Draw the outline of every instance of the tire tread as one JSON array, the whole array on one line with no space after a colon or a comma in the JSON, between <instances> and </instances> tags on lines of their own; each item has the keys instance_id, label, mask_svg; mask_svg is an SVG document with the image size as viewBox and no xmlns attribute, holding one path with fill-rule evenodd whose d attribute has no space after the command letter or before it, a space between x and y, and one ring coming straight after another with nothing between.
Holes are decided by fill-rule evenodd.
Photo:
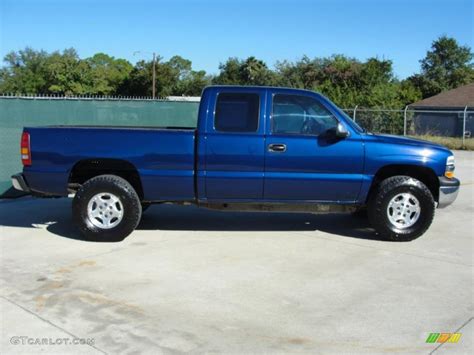
<instances>
[{"instance_id":1,"label":"tire tread","mask_svg":"<svg viewBox=\"0 0 474 355\"><path fill-rule=\"evenodd\" d=\"M73 202L73 218L76 225L87 240L98 241L117 241L122 240L132 232L138 225L140 221L142 210L139 196L133 187L127 180L115 175L99 175L88 180L80 187L75 196ZM100 229L88 223L84 213L84 209L87 205L91 193L97 193L107 188L112 189L117 189L127 201L128 206L126 214L123 221L116 227L109 230Z\"/></svg>"},{"instance_id":2,"label":"tire tread","mask_svg":"<svg viewBox=\"0 0 474 355\"><path fill-rule=\"evenodd\" d=\"M375 230L385 238L392 241L409 241L417 238L426 232L433 220L434 216L434 209L435 203L431 192L425 184L418 180L409 176L400 175L386 178L381 182L370 198L368 204L368 214L369 220ZM386 209L385 202L387 196L395 190L404 187L417 189L420 194L424 198L427 205L431 204L432 210L423 211L425 219L420 225L420 227L414 230L407 229L407 231L395 231L387 224L386 217Z\"/></svg>"}]
</instances>

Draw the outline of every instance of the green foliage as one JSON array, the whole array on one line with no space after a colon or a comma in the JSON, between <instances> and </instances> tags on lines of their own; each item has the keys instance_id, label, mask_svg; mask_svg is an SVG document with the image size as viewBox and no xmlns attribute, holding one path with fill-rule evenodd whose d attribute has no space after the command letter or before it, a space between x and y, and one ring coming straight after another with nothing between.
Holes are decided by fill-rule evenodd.
<instances>
[{"instance_id":1,"label":"green foliage","mask_svg":"<svg viewBox=\"0 0 474 355\"><path fill-rule=\"evenodd\" d=\"M336 55L328 58L317 58L311 59L305 56L294 63L286 61L277 63L276 67L282 85L319 91L328 97L340 106L348 108L357 106L365 107L401 108L419 98L419 93L413 85L396 79L393 73L391 61L374 58L369 58L365 63L342 55Z\"/></svg>"},{"instance_id":2,"label":"green foliage","mask_svg":"<svg viewBox=\"0 0 474 355\"><path fill-rule=\"evenodd\" d=\"M256 57L250 57L245 60L241 60L237 58L229 58L226 63L220 64L219 68L221 72L212 80L213 84L232 85L264 85L268 86L277 84L277 76L275 72L271 71L263 61L255 58Z\"/></svg>"},{"instance_id":3,"label":"green foliage","mask_svg":"<svg viewBox=\"0 0 474 355\"><path fill-rule=\"evenodd\" d=\"M157 57L155 66L156 76L156 95L159 97L172 96L199 96L203 88L210 84L210 78L206 75L205 71L196 71L192 70L192 62L179 56L174 56L168 62L163 62L161 57ZM129 77L119 89L117 94L132 96L152 96L153 62L140 61L135 66L131 72Z\"/></svg>"},{"instance_id":4,"label":"green foliage","mask_svg":"<svg viewBox=\"0 0 474 355\"><path fill-rule=\"evenodd\" d=\"M178 96L199 96L204 87L210 84L211 78L207 76L205 71L194 71L192 68L192 62L179 56L174 56L167 62L162 65L163 70L169 75L166 76L168 81L163 83L161 96L167 96L171 95Z\"/></svg>"},{"instance_id":5,"label":"green foliage","mask_svg":"<svg viewBox=\"0 0 474 355\"><path fill-rule=\"evenodd\" d=\"M88 95L109 95L115 93L116 88L127 78L133 67L128 61L121 59L115 59L105 54L99 53L90 58L81 60L74 49L67 49L62 52L54 52L50 54L43 51L35 51L29 47L22 51L8 53L4 59L6 66L0 70L0 93L29 94Z\"/></svg>"},{"instance_id":6,"label":"green foliage","mask_svg":"<svg viewBox=\"0 0 474 355\"><path fill-rule=\"evenodd\" d=\"M89 71L86 80L88 84L88 94L99 95L111 95L115 93L118 87L122 85L129 76L133 68L133 66L127 61L123 59L116 59L103 53L99 53L85 60Z\"/></svg>"},{"instance_id":7,"label":"green foliage","mask_svg":"<svg viewBox=\"0 0 474 355\"><path fill-rule=\"evenodd\" d=\"M129 75L121 85L117 89L117 95L136 96L152 96L152 63L141 60L136 63Z\"/></svg>"},{"instance_id":8,"label":"green foliage","mask_svg":"<svg viewBox=\"0 0 474 355\"><path fill-rule=\"evenodd\" d=\"M424 97L474 81L473 53L469 47L459 45L454 39L443 36L433 42L431 49L421 61L421 73L401 81L393 75L392 61L373 57L363 61L342 55L319 58L303 57L295 62L285 61L277 62L274 69L269 68L265 62L254 57L243 59L232 57L220 64L218 74L214 76L207 75L205 71L194 71L191 61L176 55L167 61L158 56L155 63L156 77L156 95L160 97L169 96L198 96L204 87L210 84L284 86L319 91L343 108L361 107L399 109ZM126 60L115 58L103 53L98 53L89 58L81 59L73 48L51 53L26 49L7 54L4 59L5 66L0 69L0 93L31 94L152 96L153 61L142 61L133 65ZM387 114L377 120L385 130L396 130L400 125L400 119Z\"/></svg>"},{"instance_id":9,"label":"green foliage","mask_svg":"<svg viewBox=\"0 0 474 355\"><path fill-rule=\"evenodd\" d=\"M62 53L56 52L52 53L46 60L47 75L47 91L54 94L67 95L86 94L89 88L87 80L88 72L88 66L86 62L79 59L75 49L66 49Z\"/></svg>"},{"instance_id":10,"label":"green foliage","mask_svg":"<svg viewBox=\"0 0 474 355\"><path fill-rule=\"evenodd\" d=\"M474 81L474 64L473 60L474 56L470 47L459 45L456 39L442 36L432 43L431 49L427 52L426 57L420 60L422 72L411 77L408 79L422 92L423 98L430 97L443 91L451 89L470 83Z\"/></svg>"},{"instance_id":11,"label":"green foliage","mask_svg":"<svg viewBox=\"0 0 474 355\"><path fill-rule=\"evenodd\" d=\"M0 84L1 92L24 93L36 93L45 92L47 89L47 77L48 73L47 68L47 62L48 54L44 51L35 51L29 47L17 52L11 52L6 55L4 59L6 66L5 68L0 69Z\"/></svg>"}]
</instances>

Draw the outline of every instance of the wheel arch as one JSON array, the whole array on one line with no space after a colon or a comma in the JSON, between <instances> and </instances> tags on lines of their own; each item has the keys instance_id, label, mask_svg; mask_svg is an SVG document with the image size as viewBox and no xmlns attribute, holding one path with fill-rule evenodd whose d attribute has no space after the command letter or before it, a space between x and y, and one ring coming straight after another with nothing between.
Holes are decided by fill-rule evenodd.
<instances>
[{"instance_id":1,"label":"wheel arch","mask_svg":"<svg viewBox=\"0 0 474 355\"><path fill-rule=\"evenodd\" d=\"M367 202L375 191L380 183L387 178L398 175L409 176L423 182L431 192L435 201L439 202L439 180L434 170L428 167L415 165L403 164L392 164L381 167L374 176L366 201Z\"/></svg>"},{"instance_id":2,"label":"wheel arch","mask_svg":"<svg viewBox=\"0 0 474 355\"><path fill-rule=\"evenodd\" d=\"M131 162L123 159L99 158L92 159L84 159L76 162L70 171L68 179L68 189L72 191L76 191L78 187L88 180L94 177L107 174L114 175L121 177L129 182L135 190L140 198L143 199L144 195L141 179L137 169Z\"/></svg>"}]
</instances>

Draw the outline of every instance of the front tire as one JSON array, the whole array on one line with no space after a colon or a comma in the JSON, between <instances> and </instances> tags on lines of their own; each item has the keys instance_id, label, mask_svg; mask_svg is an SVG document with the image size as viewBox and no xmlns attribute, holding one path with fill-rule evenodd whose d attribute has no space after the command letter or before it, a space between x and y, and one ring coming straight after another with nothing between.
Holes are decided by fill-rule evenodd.
<instances>
[{"instance_id":1,"label":"front tire","mask_svg":"<svg viewBox=\"0 0 474 355\"><path fill-rule=\"evenodd\" d=\"M122 240L130 234L137 226L140 220L142 211L140 200L136 192L129 182L122 178L114 175L100 175L85 182L78 190L73 201L72 209L74 222L87 240L96 241L118 241Z\"/></svg>"},{"instance_id":2,"label":"front tire","mask_svg":"<svg viewBox=\"0 0 474 355\"><path fill-rule=\"evenodd\" d=\"M430 226L434 217L435 206L435 202L432 194L425 184L418 180L408 176L395 176L383 180L378 187L369 200L368 209L369 220L376 231L385 239L393 241L409 241L417 238L423 234Z\"/></svg>"}]
</instances>

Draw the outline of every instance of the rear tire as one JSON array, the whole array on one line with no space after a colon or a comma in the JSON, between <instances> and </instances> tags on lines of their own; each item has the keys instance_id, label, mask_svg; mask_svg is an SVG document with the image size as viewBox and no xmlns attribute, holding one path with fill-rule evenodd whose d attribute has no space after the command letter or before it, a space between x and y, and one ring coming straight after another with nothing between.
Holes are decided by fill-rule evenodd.
<instances>
[{"instance_id":1,"label":"rear tire","mask_svg":"<svg viewBox=\"0 0 474 355\"><path fill-rule=\"evenodd\" d=\"M370 222L376 231L385 239L393 241L409 241L417 238L423 234L430 226L434 217L435 207L435 202L432 194L425 184L418 180L408 176L395 176L383 180L371 197L368 204L368 214Z\"/></svg>"},{"instance_id":2,"label":"rear tire","mask_svg":"<svg viewBox=\"0 0 474 355\"><path fill-rule=\"evenodd\" d=\"M87 181L80 187L75 196L72 207L73 213L73 219L80 231L87 240L96 241L121 241L131 233L137 226L140 220L142 211L140 200L136 192L129 182L122 178L114 175L100 175Z\"/></svg>"}]
</instances>

